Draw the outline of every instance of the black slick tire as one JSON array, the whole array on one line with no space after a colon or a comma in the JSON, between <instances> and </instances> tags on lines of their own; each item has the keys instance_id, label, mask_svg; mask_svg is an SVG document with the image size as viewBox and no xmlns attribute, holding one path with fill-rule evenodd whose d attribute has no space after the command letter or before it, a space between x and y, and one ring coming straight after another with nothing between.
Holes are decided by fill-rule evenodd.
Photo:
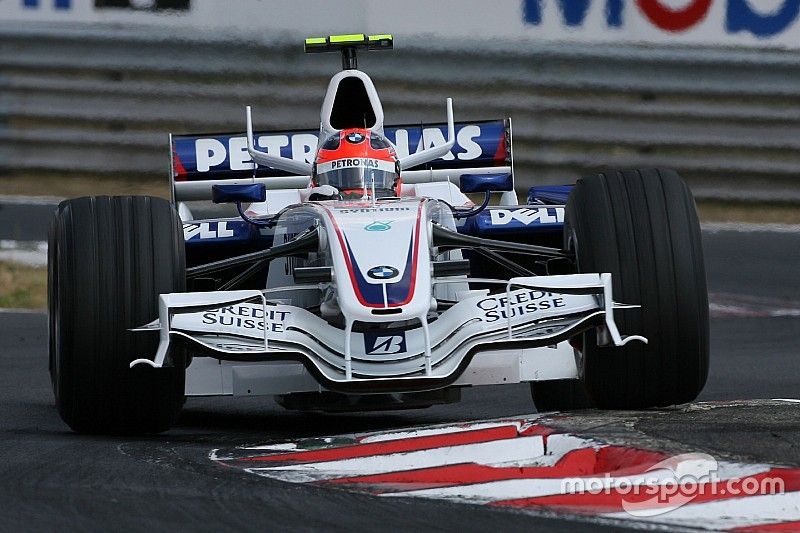
<instances>
[{"instance_id":1,"label":"black slick tire","mask_svg":"<svg viewBox=\"0 0 800 533\"><path fill-rule=\"evenodd\" d=\"M531 393L534 404L538 412L571 411L591 408L593 405L586 394L583 383L577 379L563 379L546 381L530 382Z\"/></svg>"},{"instance_id":2,"label":"black slick tire","mask_svg":"<svg viewBox=\"0 0 800 533\"><path fill-rule=\"evenodd\" d=\"M571 193L566 206L565 237L568 245L576 254L578 272L612 273L614 301L629 304L638 304L640 308L615 311L615 318L621 334L646 336L650 343L632 342L624 346L598 346L596 330L584 333L579 368L589 398L600 408L638 409L685 403L695 400L707 380L709 361L709 331L708 300L700 229L694 201L689 188L674 170L648 169L608 172L579 180Z\"/></svg>"},{"instance_id":3,"label":"black slick tire","mask_svg":"<svg viewBox=\"0 0 800 533\"><path fill-rule=\"evenodd\" d=\"M171 354L171 366L158 369L140 366L129 368L130 361L139 358L153 358L158 345L158 334L154 332L130 332L130 328L141 326L157 319L158 294L185 291L185 251L180 221L173 207L164 199L146 197L84 197L60 203L52 224L49 239L49 298L50 374L59 415L75 431L85 433L151 433L167 430L175 421L184 403L185 357L178 349Z\"/></svg>"}]
</instances>

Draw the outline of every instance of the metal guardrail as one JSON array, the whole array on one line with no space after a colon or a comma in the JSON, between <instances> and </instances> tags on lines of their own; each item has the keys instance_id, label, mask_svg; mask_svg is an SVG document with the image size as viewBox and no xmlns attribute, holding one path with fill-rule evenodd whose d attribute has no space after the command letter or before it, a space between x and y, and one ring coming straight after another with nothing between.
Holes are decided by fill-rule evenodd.
<instances>
[{"instance_id":1,"label":"metal guardrail","mask_svg":"<svg viewBox=\"0 0 800 533\"><path fill-rule=\"evenodd\" d=\"M679 169L699 196L800 200L800 56L786 52L541 44L510 52L497 43L465 49L458 43L402 43L394 52L363 54L359 66L373 77L382 98L388 122L440 121L445 96L453 96L458 120L511 116L514 120L515 164L518 185L569 182L582 174L609 167L667 166ZM336 58L304 55L296 37L255 41L245 36L199 35L155 28L132 30L26 26L22 28L0 23L0 167L9 170L50 170L79 173L163 174L166 170L167 132L237 131L244 128L244 104L254 104L263 128L315 127L328 78L339 67Z\"/></svg>"}]
</instances>

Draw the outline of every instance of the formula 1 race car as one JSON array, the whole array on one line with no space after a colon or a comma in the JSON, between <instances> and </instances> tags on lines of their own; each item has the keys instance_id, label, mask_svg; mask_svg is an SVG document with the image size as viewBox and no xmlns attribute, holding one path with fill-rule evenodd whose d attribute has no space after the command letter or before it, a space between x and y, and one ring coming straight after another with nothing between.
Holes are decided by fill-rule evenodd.
<instances>
[{"instance_id":1,"label":"formula 1 race car","mask_svg":"<svg viewBox=\"0 0 800 533\"><path fill-rule=\"evenodd\" d=\"M284 408L337 412L422 407L459 400L461 387L528 382L539 411L584 408L641 408L693 401L705 384L709 353L708 304L699 226L692 194L675 171L650 169L605 172L578 180L574 186L531 187L526 205L519 205L514 187L511 120L454 123L451 99L447 100L447 124L385 127L382 106L371 79L357 68L357 51L392 49L391 35L349 35L305 40L306 53L340 51L344 69L332 77L322 105L320 130L254 133L250 106L246 110L247 134L171 135L171 201L149 197L84 197L61 202L52 225L49 243L50 371L59 414L78 432L158 432L173 425L187 396L273 395ZM239 217L196 219L198 201L230 204ZM467 195L484 195L479 206Z\"/></svg>"}]
</instances>

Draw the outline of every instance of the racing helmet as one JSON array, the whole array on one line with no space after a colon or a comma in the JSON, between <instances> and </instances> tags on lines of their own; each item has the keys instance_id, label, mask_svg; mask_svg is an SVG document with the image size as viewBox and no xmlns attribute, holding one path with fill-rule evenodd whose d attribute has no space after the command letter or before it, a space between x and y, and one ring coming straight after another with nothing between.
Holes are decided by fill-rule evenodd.
<instances>
[{"instance_id":1,"label":"racing helmet","mask_svg":"<svg viewBox=\"0 0 800 533\"><path fill-rule=\"evenodd\" d=\"M330 185L338 190L343 199L359 198L372 195L373 185L376 198L399 196L401 183L400 179L398 158L392 145L384 136L370 130L361 128L350 128L336 132L324 140L320 146L313 169L313 181L316 186Z\"/></svg>"}]
</instances>

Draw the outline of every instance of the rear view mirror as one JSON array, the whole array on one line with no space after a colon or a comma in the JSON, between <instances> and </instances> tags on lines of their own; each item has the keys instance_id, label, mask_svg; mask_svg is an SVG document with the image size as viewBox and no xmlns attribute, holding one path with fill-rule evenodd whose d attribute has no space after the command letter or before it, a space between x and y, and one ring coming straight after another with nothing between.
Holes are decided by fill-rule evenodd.
<instances>
[{"instance_id":1,"label":"rear view mirror","mask_svg":"<svg viewBox=\"0 0 800 533\"><path fill-rule=\"evenodd\" d=\"M513 180L511 174L465 174L460 177L460 190L464 193L513 191Z\"/></svg>"},{"instance_id":2,"label":"rear view mirror","mask_svg":"<svg viewBox=\"0 0 800 533\"><path fill-rule=\"evenodd\" d=\"M259 202L266 202L266 186L262 183L252 183L254 184L234 185L220 185L216 184L212 186L212 201L217 204L222 203Z\"/></svg>"}]
</instances>

